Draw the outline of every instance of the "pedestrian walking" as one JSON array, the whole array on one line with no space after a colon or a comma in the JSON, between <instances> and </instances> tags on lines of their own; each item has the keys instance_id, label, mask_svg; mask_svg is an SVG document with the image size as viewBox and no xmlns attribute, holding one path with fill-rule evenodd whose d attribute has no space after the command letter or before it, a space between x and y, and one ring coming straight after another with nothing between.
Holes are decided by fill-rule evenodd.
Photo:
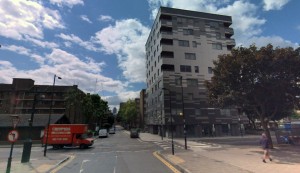
<instances>
[{"instance_id":1,"label":"pedestrian walking","mask_svg":"<svg viewBox=\"0 0 300 173\"><path fill-rule=\"evenodd\" d=\"M272 161L272 159L270 155L269 146L269 140L264 132L263 134L262 132L261 140L260 138L260 143L262 147L264 154L263 152L263 156L262 160L265 164L266 163L266 159L270 159L268 160Z\"/></svg>"}]
</instances>

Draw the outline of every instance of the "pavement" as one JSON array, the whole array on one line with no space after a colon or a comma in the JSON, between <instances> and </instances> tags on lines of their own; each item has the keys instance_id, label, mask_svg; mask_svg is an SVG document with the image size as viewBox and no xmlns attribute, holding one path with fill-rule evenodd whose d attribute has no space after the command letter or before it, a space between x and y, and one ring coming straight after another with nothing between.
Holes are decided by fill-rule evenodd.
<instances>
[{"instance_id":1,"label":"pavement","mask_svg":"<svg viewBox=\"0 0 300 173\"><path fill-rule=\"evenodd\" d=\"M209 172L220 173L226 173L230 172L239 173L247 173L251 172L266 173L280 172L281 173L298 173L300 169L300 146L286 145L275 145L274 149L271 150L272 162L263 163L261 159L262 151L258 145L253 145L253 142L247 145L247 140L258 140L260 136L228 137L202 138L188 138L187 144L188 148L186 151L184 148L184 139L174 139L175 146L175 155L172 155L171 150L171 139L165 138L162 140L160 136L148 133L140 133L140 140L157 144L162 146L162 150L157 153L166 160L182 173L205 173ZM70 155L47 152L47 157L43 156L42 147L33 147L37 150L41 150L32 155L29 163L21 163L21 151L13 153L11 173L18 173L22 172L35 173L50 172L66 161L71 157ZM0 172L5 172L7 164L7 158L0 156ZM10 147L1 145L0 149L9 152ZM16 148L22 147L21 145L17 145ZM234 146L230 144L234 142Z\"/></svg>"},{"instance_id":2,"label":"pavement","mask_svg":"<svg viewBox=\"0 0 300 173\"><path fill-rule=\"evenodd\" d=\"M41 144L37 145L38 144L33 144L30 161L27 163L21 163L22 151L23 145L17 143L14 147L12 155L12 159L10 172L13 173L46 173L50 172L66 161L72 156L70 155L62 154L47 152L47 154L45 158L44 156L43 149L41 146ZM0 172L6 172L7 166L7 162L9 155L11 145L1 145L0 149L2 153L6 153L0 156Z\"/></svg>"},{"instance_id":3,"label":"pavement","mask_svg":"<svg viewBox=\"0 0 300 173\"><path fill-rule=\"evenodd\" d=\"M253 143L245 144L246 139L250 140L254 139L258 141L260 136L255 136L236 137L224 137L206 138L188 139L187 143L188 149L184 150L175 151L175 155L172 155L171 151L171 147L167 147L160 151L161 156L173 165L177 167L180 172L191 173L205 173L209 172L220 173L226 173L230 172L239 173L247 173L251 172L264 173L272 173L276 172L285 173L298 173L300 169L300 146L290 145L277 145L275 141L274 147L271 151L272 162L263 163L261 159L263 153L258 143L253 142L258 145L253 145ZM161 137L160 136L147 133L140 133L140 139L144 141L150 141L156 143L158 141L162 142ZM176 145L184 146L184 139L173 139ZM165 143L171 143L169 138L164 138ZM234 141L234 145L230 145L230 141ZM240 141L242 145L238 145L236 141Z\"/></svg>"}]
</instances>

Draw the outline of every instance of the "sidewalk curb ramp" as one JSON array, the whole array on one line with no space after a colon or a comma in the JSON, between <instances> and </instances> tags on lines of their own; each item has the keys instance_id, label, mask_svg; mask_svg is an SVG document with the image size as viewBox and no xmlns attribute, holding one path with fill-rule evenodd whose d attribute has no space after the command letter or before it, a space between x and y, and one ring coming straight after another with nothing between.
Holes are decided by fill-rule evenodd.
<instances>
[{"instance_id":1,"label":"sidewalk curb ramp","mask_svg":"<svg viewBox=\"0 0 300 173\"><path fill-rule=\"evenodd\" d=\"M62 160L55 165L50 168L47 172L47 173L51 173L51 171L52 171L65 162L69 160L71 156L68 156Z\"/></svg>"},{"instance_id":2,"label":"sidewalk curb ramp","mask_svg":"<svg viewBox=\"0 0 300 173\"><path fill-rule=\"evenodd\" d=\"M160 152L162 151L157 151L156 153L166 161L174 167L179 171L181 172L179 173L192 173L189 171L185 168L179 165L175 164L171 161L165 156Z\"/></svg>"}]
</instances>

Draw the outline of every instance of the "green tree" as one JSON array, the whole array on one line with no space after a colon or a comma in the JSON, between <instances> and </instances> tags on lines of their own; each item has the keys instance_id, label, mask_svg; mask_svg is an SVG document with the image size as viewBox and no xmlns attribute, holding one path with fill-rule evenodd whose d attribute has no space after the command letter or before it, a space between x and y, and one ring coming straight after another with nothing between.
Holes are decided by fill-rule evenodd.
<instances>
[{"instance_id":1,"label":"green tree","mask_svg":"<svg viewBox=\"0 0 300 173\"><path fill-rule=\"evenodd\" d=\"M83 98L82 102L83 108L83 114L85 118L85 123L88 124L93 116L94 110L94 108L91 95L89 94L88 94Z\"/></svg>"},{"instance_id":2,"label":"green tree","mask_svg":"<svg viewBox=\"0 0 300 173\"><path fill-rule=\"evenodd\" d=\"M77 117L78 116L80 112L78 112L78 107L81 107L81 105L80 101L84 94L83 93L78 91L77 86L72 88L67 92L66 97L66 106L68 110L68 116L72 122L72 123L76 123ZM71 116L73 116L72 120L71 117ZM70 115L73 114L75 115Z\"/></svg>"},{"instance_id":3,"label":"green tree","mask_svg":"<svg viewBox=\"0 0 300 173\"><path fill-rule=\"evenodd\" d=\"M136 109L136 105L134 100L129 99L121 108L120 106L120 109L118 113L118 115L123 122L123 123L127 124L131 127L135 127L136 126L136 122L137 116L138 113Z\"/></svg>"},{"instance_id":4,"label":"green tree","mask_svg":"<svg viewBox=\"0 0 300 173\"><path fill-rule=\"evenodd\" d=\"M299 49L294 50L293 48L274 48L270 44L265 47L257 48L254 44L248 48L240 47L232 50L230 54L219 56L218 60L214 61L213 76L210 81L206 81L206 85L208 89L208 94L210 102L215 105L222 107L232 106L236 106L244 112L249 113L255 118L260 119L262 126L271 142L271 147L273 147L268 126L269 120L278 120L290 115L295 107L295 103L297 103L295 96L299 96L300 62Z\"/></svg>"},{"instance_id":5,"label":"green tree","mask_svg":"<svg viewBox=\"0 0 300 173\"><path fill-rule=\"evenodd\" d=\"M93 95L89 95L90 101L91 101L91 105L90 110L87 111L92 115L89 115L89 122L91 118L94 119L96 119L97 123L102 124L103 120L106 120L108 116L108 114L107 114L109 109L108 104L108 102L101 99L101 97L97 94L91 94Z\"/></svg>"}]
</instances>

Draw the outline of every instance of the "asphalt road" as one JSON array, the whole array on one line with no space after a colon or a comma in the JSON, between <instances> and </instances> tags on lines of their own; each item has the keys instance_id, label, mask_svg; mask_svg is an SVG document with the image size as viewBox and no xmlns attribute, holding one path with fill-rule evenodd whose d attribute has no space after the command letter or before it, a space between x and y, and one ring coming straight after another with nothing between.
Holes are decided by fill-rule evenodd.
<instances>
[{"instance_id":1,"label":"asphalt road","mask_svg":"<svg viewBox=\"0 0 300 173\"><path fill-rule=\"evenodd\" d=\"M49 152L56 153L71 153L75 156L69 163L56 172L61 173L94 173L98 172L109 173L172 173L172 171L154 156L153 152L160 150L159 146L149 142L144 142L138 139L134 139L130 138L128 134L123 131L117 130L116 134L112 134L107 138L98 138L94 144L91 148L82 150L78 149L47 150Z\"/></svg>"}]
</instances>

